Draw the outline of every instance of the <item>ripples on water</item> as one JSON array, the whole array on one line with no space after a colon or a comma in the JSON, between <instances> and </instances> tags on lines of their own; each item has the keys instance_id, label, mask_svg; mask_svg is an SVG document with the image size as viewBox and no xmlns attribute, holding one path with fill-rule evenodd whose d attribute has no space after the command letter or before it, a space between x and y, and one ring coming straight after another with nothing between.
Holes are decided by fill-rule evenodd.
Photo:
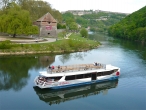
<instances>
[{"instance_id":1,"label":"ripples on water","mask_svg":"<svg viewBox=\"0 0 146 110\"><path fill-rule=\"evenodd\" d=\"M53 109L63 109L61 110L67 109L71 110L73 109L77 110L77 109L81 110L82 109L87 110L91 109L93 110L97 109L102 110L144 110L146 107L146 50L146 46L138 45L138 44L112 38L105 35L96 35L92 38L99 40L102 44L99 48L95 49L85 52L79 52L67 54L57 55L52 55L48 54L44 55L34 55L14 57L15 56L7 57L0 57L0 95L1 93L0 100L0 109L5 110L9 110L13 109L14 110L23 109L27 110L34 109L40 110ZM81 63L92 63L96 61L105 64L111 64L117 66L121 68L121 74L117 82L108 82L101 84L90 85L77 88L73 88L62 90L57 91L34 89L33 86L34 86L33 81L36 75L38 75L40 71L46 70L47 65L69 65ZM52 94L51 97L47 95ZM52 95L55 96L53 99Z\"/></svg>"}]
</instances>

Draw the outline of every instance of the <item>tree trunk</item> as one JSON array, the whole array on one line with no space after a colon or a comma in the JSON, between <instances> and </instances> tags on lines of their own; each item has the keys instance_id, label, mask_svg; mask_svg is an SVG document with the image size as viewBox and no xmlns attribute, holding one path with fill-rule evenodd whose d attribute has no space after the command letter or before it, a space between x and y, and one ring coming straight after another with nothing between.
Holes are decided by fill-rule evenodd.
<instances>
[{"instance_id":1,"label":"tree trunk","mask_svg":"<svg viewBox=\"0 0 146 110\"><path fill-rule=\"evenodd\" d=\"M13 36L14 39L16 37L16 33L14 33Z\"/></svg>"},{"instance_id":2,"label":"tree trunk","mask_svg":"<svg viewBox=\"0 0 146 110\"><path fill-rule=\"evenodd\" d=\"M16 36L16 25L14 29L13 38L17 37Z\"/></svg>"}]
</instances>

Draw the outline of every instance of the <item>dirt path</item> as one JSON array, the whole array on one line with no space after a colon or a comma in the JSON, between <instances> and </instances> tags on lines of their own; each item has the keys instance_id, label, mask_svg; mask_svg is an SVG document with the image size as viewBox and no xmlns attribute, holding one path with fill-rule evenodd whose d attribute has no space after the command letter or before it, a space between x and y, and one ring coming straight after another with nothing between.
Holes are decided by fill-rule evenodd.
<instances>
[{"instance_id":1,"label":"dirt path","mask_svg":"<svg viewBox=\"0 0 146 110\"><path fill-rule=\"evenodd\" d=\"M25 38L19 37L13 38L8 36L4 37L5 36L0 36L0 41L10 40L11 42L25 44L30 43L28 44L33 43L41 43L54 42L56 41L56 38L37 38L27 37L23 37Z\"/></svg>"}]
</instances>

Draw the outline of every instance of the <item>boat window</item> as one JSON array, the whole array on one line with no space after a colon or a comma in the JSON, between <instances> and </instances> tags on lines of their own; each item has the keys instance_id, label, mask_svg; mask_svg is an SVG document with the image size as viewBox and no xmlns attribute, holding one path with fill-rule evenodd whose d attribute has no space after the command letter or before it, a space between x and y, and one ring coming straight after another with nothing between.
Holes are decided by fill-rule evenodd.
<instances>
[{"instance_id":1,"label":"boat window","mask_svg":"<svg viewBox=\"0 0 146 110\"><path fill-rule=\"evenodd\" d=\"M65 80L75 80L75 75L70 75L72 76L67 76L66 75Z\"/></svg>"},{"instance_id":2,"label":"boat window","mask_svg":"<svg viewBox=\"0 0 146 110\"><path fill-rule=\"evenodd\" d=\"M112 71L106 71L102 74L105 75L109 75L113 73L113 69Z\"/></svg>"},{"instance_id":3,"label":"boat window","mask_svg":"<svg viewBox=\"0 0 146 110\"><path fill-rule=\"evenodd\" d=\"M88 74L84 74L85 79L86 78L90 78L91 76L91 74L89 72Z\"/></svg>"},{"instance_id":4,"label":"boat window","mask_svg":"<svg viewBox=\"0 0 146 110\"><path fill-rule=\"evenodd\" d=\"M80 75L76 75L76 79L80 79L84 78L84 74L78 74Z\"/></svg>"},{"instance_id":5,"label":"boat window","mask_svg":"<svg viewBox=\"0 0 146 110\"><path fill-rule=\"evenodd\" d=\"M109 73L109 71L105 71L104 73L103 71L103 75L108 75Z\"/></svg>"},{"instance_id":6,"label":"boat window","mask_svg":"<svg viewBox=\"0 0 146 110\"><path fill-rule=\"evenodd\" d=\"M114 69L114 72L117 72L118 70L119 69Z\"/></svg>"},{"instance_id":7,"label":"boat window","mask_svg":"<svg viewBox=\"0 0 146 110\"><path fill-rule=\"evenodd\" d=\"M54 81L60 80L62 77L63 76L59 76L55 77L49 77L49 79L54 79Z\"/></svg>"},{"instance_id":8,"label":"boat window","mask_svg":"<svg viewBox=\"0 0 146 110\"><path fill-rule=\"evenodd\" d=\"M97 76L103 76L103 72L99 72L98 71Z\"/></svg>"}]
</instances>

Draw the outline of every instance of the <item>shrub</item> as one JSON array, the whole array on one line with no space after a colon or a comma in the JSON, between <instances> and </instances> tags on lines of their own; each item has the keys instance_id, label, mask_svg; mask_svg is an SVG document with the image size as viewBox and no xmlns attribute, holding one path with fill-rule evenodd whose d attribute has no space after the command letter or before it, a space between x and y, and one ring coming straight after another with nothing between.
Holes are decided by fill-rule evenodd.
<instances>
[{"instance_id":1,"label":"shrub","mask_svg":"<svg viewBox=\"0 0 146 110\"><path fill-rule=\"evenodd\" d=\"M80 32L80 33L82 37L86 37L87 39L88 35L88 31L84 28L82 28Z\"/></svg>"},{"instance_id":2,"label":"shrub","mask_svg":"<svg viewBox=\"0 0 146 110\"><path fill-rule=\"evenodd\" d=\"M6 41L2 41L0 44L0 49L10 49L12 45L11 44L10 40L4 40Z\"/></svg>"}]
</instances>

